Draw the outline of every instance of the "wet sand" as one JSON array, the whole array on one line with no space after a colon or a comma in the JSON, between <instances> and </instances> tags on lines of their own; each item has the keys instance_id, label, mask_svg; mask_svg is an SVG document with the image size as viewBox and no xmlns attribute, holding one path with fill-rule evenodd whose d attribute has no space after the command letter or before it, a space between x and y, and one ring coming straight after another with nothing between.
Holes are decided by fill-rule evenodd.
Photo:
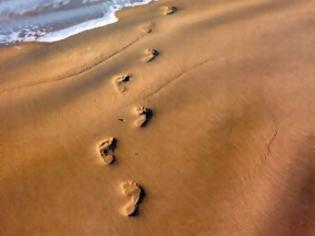
<instances>
[{"instance_id":1,"label":"wet sand","mask_svg":"<svg viewBox=\"0 0 315 236\"><path fill-rule=\"evenodd\" d=\"M219 0L183 0L161 1L152 4L119 12L120 21L116 24L83 33L59 42L48 44L31 43L0 49L0 235L187 235L310 236L315 234L315 118L315 2L307 0L241 0L237 1ZM164 6L176 6L176 11L171 14L164 14L171 9Z\"/></svg>"}]
</instances>

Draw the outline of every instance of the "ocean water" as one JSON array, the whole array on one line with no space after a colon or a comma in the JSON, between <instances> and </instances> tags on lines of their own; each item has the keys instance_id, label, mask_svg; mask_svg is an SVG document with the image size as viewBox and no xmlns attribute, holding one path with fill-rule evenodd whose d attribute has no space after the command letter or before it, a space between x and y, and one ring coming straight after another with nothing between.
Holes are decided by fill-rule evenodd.
<instances>
[{"instance_id":1,"label":"ocean water","mask_svg":"<svg viewBox=\"0 0 315 236\"><path fill-rule=\"evenodd\" d=\"M153 0L0 0L0 46L12 45L21 42L39 41L42 42L51 42L58 41L81 32L113 23L118 20L114 13L125 7L137 6L147 4Z\"/></svg>"}]
</instances>

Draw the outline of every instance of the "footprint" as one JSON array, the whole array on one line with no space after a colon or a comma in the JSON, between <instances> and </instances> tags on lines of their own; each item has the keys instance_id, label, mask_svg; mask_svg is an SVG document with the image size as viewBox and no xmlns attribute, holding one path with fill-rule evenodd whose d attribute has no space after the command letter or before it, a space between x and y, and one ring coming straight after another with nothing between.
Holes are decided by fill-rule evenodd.
<instances>
[{"instance_id":1,"label":"footprint","mask_svg":"<svg viewBox=\"0 0 315 236\"><path fill-rule=\"evenodd\" d=\"M152 22L147 22L149 23L146 23L140 26L140 30L144 33L146 34L150 34L153 30L153 26Z\"/></svg>"},{"instance_id":2,"label":"footprint","mask_svg":"<svg viewBox=\"0 0 315 236\"><path fill-rule=\"evenodd\" d=\"M114 152L116 148L117 142L117 141L114 137L110 137L101 142L98 147L98 152L103 159L106 165L108 165L112 164L115 160L115 156Z\"/></svg>"},{"instance_id":3,"label":"footprint","mask_svg":"<svg viewBox=\"0 0 315 236\"><path fill-rule=\"evenodd\" d=\"M146 126L149 121L152 117L153 115L153 111L151 109L141 106L140 107L136 107L135 111L138 116L138 118L135 122L135 126L140 128Z\"/></svg>"},{"instance_id":4,"label":"footprint","mask_svg":"<svg viewBox=\"0 0 315 236\"><path fill-rule=\"evenodd\" d=\"M165 15L170 15L176 12L177 10L178 9L174 6L164 6L162 9L162 13Z\"/></svg>"},{"instance_id":5,"label":"footprint","mask_svg":"<svg viewBox=\"0 0 315 236\"><path fill-rule=\"evenodd\" d=\"M121 184L121 190L124 195L129 198L129 201L122 207L120 211L122 215L127 216L134 216L136 215L138 206L144 193L143 189L134 181L126 181Z\"/></svg>"},{"instance_id":6,"label":"footprint","mask_svg":"<svg viewBox=\"0 0 315 236\"><path fill-rule=\"evenodd\" d=\"M119 92L123 93L127 90L126 83L130 81L131 76L128 74L122 74L118 75L113 78L113 82L116 88Z\"/></svg>"},{"instance_id":7,"label":"footprint","mask_svg":"<svg viewBox=\"0 0 315 236\"><path fill-rule=\"evenodd\" d=\"M144 52L144 57L142 59L143 61L148 63L149 62L153 61L159 54L159 52L155 49L146 49Z\"/></svg>"}]
</instances>

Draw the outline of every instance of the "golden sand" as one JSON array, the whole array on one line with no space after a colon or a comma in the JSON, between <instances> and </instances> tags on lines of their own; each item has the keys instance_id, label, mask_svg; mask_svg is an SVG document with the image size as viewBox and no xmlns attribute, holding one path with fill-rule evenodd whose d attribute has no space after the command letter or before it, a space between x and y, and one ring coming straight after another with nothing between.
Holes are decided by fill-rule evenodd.
<instances>
[{"instance_id":1,"label":"golden sand","mask_svg":"<svg viewBox=\"0 0 315 236\"><path fill-rule=\"evenodd\" d=\"M167 1L161 0L145 6L120 11L118 23L83 33L59 42L48 44L30 43L0 49L0 236L48 235L69 236L129 235L280 236L310 236L315 234L315 156L314 152L315 116L315 2L308 0L179 0ZM110 137L117 139L115 147L103 143ZM132 190L130 195L120 188L126 183ZM147 113L140 112L138 107L152 111L149 122ZM159 56L152 58L152 51L146 49L155 49ZM109 161L110 165L102 157L115 158L115 162ZM126 217L136 212L140 213L133 217ZM141 190L144 195L140 202Z\"/></svg>"}]
</instances>

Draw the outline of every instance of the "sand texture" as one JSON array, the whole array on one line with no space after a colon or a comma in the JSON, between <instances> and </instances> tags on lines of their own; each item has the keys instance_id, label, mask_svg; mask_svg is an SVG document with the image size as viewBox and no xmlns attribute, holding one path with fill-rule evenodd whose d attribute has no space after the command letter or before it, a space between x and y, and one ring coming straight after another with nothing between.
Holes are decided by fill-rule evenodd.
<instances>
[{"instance_id":1,"label":"sand texture","mask_svg":"<svg viewBox=\"0 0 315 236\"><path fill-rule=\"evenodd\" d=\"M101 236L169 236L213 236L315 236L315 0L161 0L148 5L119 11L119 23L89 31L52 44L28 43L0 49L0 236Z\"/></svg>"}]
</instances>

